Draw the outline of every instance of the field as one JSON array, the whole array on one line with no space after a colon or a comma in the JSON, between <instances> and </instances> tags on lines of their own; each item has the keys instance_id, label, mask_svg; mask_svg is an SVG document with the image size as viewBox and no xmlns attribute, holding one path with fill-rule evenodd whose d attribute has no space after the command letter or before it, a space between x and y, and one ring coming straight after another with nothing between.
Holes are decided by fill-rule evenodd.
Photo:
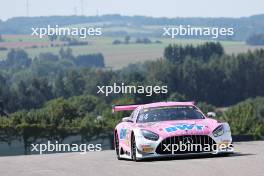
<instances>
[{"instance_id":1,"label":"field","mask_svg":"<svg viewBox=\"0 0 264 176\"><path fill-rule=\"evenodd\" d=\"M193 44L195 45L206 41L201 40L190 40L176 39L154 38L149 38L154 42L151 44L138 44L134 43L135 38L131 38L131 44L125 44L113 45L112 43L115 39L124 40L123 38L107 37L93 37L85 39L90 44L82 46L70 46L73 50L74 55L88 54L102 52L105 58L106 66L116 69L121 68L131 63L141 62L147 60L153 60L162 57L164 49L167 45L171 43L175 43L184 45L189 44ZM50 52L57 54L64 42L57 42L52 43L57 46L50 47L51 43L47 38L41 39L27 35L3 35L5 42L0 42L0 47L13 48L22 48L26 50L31 58L39 55L39 53ZM249 46L241 42L221 41L222 45L224 46L225 52L229 54L234 53L244 52L258 48L258 47ZM8 50L3 50L5 51L0 51L0 59L5 59L8 52ZM161 41L161 43L153 43L157 40Z\"/></svg>"}]
</instances>

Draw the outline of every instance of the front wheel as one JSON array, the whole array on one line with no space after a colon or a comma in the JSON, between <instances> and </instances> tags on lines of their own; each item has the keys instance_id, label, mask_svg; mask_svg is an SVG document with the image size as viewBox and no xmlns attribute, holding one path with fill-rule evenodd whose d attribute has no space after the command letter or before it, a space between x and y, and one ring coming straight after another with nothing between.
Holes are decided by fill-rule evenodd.
<instances>
[{"instance_id":1,"label":"front wheel","mask_svg":"<svg viewBox=\"0 0 264 176\"><path fill-rule=\"evenodd\" d=\"M120 156L119 141L118 135L116 132L115 135L115 148L117 159L120 160L121 159Z\"/></svg>"},{"instance_id":2,"label":"front wheel","mask_svg":"<svg viewBox=\"0 0 264 176\"><path fill-rule=\"evenodd\" d=\"M131 159L136 162L139 160L136 155L137 152L136 141L134 136L132 136L131 141Z\"/></svg>"}]
</instances>

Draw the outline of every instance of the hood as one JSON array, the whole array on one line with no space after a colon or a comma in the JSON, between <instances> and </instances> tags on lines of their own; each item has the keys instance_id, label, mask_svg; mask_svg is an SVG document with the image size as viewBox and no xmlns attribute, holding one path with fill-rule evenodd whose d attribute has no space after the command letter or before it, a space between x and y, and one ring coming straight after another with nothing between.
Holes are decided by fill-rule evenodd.
<instances>
[{"instance_id":1,"label":"hood","mask_svg":"<svg viewBox=\"0 0 264 176\"><path fill-rule=\"evenodd\" d=\"M219 124L216 120L208 118L204 119L186 120L165 121L161 122L154 122L138 124L137 127L141 129L145 129L153 132L159 134L159 136L164 138L167 137L173 136L190 135L208 135L212 133L212 132Z\"/></svg>"}]
</instances>

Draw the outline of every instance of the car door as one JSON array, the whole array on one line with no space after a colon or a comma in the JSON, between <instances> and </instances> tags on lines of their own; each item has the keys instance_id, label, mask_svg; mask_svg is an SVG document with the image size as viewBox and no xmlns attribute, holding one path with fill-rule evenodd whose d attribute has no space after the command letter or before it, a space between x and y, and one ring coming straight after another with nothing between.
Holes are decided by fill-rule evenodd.
<instances>
[{"instance_id":1,"label":"car door","mask_svg":"<svg viewBox=\"0 0 264 176\"><path fill-rule=\"evenodd\" d=\"M138 114L138 109L135 109L131 114L129 119L125 122L124 122L122 130L122 132L121 136L123 140L123 144L130 149L131 143L131 135L136 123L136 119Z\"/></svg>"}]
</instances>

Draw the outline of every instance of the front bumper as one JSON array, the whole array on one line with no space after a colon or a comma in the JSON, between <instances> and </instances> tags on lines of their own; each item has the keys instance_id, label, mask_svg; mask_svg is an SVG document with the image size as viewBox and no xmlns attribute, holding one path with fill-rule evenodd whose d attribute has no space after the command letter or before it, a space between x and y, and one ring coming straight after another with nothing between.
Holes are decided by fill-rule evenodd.
<instances>
[{"instance_id":1,"label":"front bumper","mask_svg":"<svg viewBox=\"0 0 264 176\"><path fill-rule=\"evenodd\" d=\"M234 149L232 144L232 140L231 133L225 133L224 135L217 137L212 136L214 135L200 135L172 136L168 138L172 138L169 140L166 138L161 138L157 141L153 141L145 139L143 136L139 136L136 140L137 140L137 158L150 158L169 157L187 155L191 155L212 154L233 153ZM215 150L201 151L192 151L194 150L175 152L176 151L172 147L170 148L174 150L170 152L169 151L163 152L159 149L164 142L165 140L167 147L171 141L172 146L173 144L177 144L182 145L178 142L180 141L185 137L189 137L192 136L195 144L199 143L199 137L201 137L201 139L208 139L208 144L213 144L215 148L212 148ZM204 144L204 142L200 141L200 143ZM176 140L179 139L181 140Z\"/></svg>"}]
</instances>

